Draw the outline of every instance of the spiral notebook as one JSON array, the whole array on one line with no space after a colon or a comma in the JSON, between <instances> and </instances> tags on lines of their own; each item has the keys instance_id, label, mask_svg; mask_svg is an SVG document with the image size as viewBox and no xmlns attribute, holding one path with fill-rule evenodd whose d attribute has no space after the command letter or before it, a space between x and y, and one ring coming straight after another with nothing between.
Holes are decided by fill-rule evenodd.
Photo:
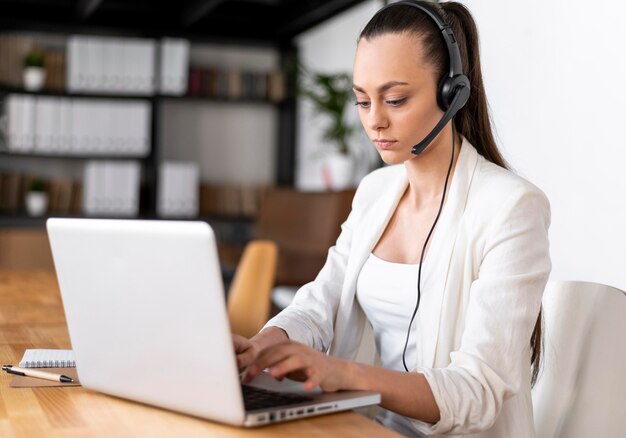
<instances>
[{"instance_id":1,"label":"spiral notebook","mask_svg":"<svg viewBox=\"0 0 626 438\"><path fill-rule=\"evenodd\" d=\"M73 368L76 366L73 350L52 349L26 349L22 358L19 363L19 367L26 368Z\"/></svg>"}]
</instances>

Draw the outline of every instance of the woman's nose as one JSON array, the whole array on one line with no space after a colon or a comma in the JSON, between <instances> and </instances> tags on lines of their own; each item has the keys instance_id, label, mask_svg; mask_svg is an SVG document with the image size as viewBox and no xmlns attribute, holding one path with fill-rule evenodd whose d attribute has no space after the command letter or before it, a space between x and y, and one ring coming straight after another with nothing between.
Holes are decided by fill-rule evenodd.
<instances>
[{"instance_id":1,"label":"woman's nose","mask_svg":"<svg viewBox=\"0 0 626 438\"><path fill-rule=\"evenodd\" d=\"M388 120L383 108L379 105L371 104L370 110L368 114L368 118L367 122L370 129L377 130L388 127Z\"/></svg>"}]
</instances>

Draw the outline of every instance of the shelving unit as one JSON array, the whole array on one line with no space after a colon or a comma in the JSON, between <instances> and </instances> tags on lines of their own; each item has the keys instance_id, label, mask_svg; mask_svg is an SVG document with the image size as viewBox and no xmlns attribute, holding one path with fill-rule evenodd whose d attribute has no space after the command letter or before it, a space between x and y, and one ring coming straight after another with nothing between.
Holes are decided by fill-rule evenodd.
<instances>
[{"instance_id":1,"label":"shelving unit","mask_svg":"<svg viewBox=\"0 0 626 438\"><path fill-rule=\"evenodd\" d=\"M155 94L150 96L142 95L118 95L110 93L74 92L46 90L34 92L17 87L0 85L0 100L10 95L23 95L96 100L142 101L149 102L151 110L150 125L150 146L148 154L144 156L128 155L115 155L104 153L88 153L84 154L66 153L42 153L34 151L23 152L0 149L0 156L22 159L70 160L74 161L91 160L139 160L142 165L142 173L140 218L158 218L156 210L157 196L157 174L159 163L159 121L161 106L170 102L188 102L224 105L246 105L275 106L279 113L279 133L278 162L283 164L277 166L276 183L286 185L293 184L293 119L289 113L296 107L293 95L279 101L273 101L267 98L251 97L200 96ZM26 216L20 219L20 215L6 215L0 215L0 226L9 226L17 224L40 224L37 220ZM242 217L231 218L236 222L242 222Z\"/></svg>"},{"instance_id":2,"label":"shelving unit","mask_svg":"<svg viewBox=\"0 0 626 438\"><path fill-rule=\"evenodd\" d=\"M0 0L3 13L0 19L0 33L17 31L63 35L75 34L132 37L158 39L164 36L188 39L192 45L215 44L265 49L269 47L277 51L279 67L293 66L297 57L294 36L357 4L363 0L318 0L310 2L292 2L288 0L254 1L245 4L232 0L213 2L161 2L157 4L140 0L118 0L66 2L42 0L34 0L26 3ZM144 184L140 218L156 218L157 170L163 151L159 149L161 114L164 106L187 102L195 104L224 105L230 108L234 105L272 105L277 115L274 165L274 184L281 186L292 186L294 182L295 154L296 98L292 95L279 102L272 102L262 99L229 99L218 97L174 96L157 94L153 96L115 96L110 94L74 93L47 91L32 93L13 87L0 87L0 94L15 93L76 98L147 99L151 104L151 146L149 155L141 158ZM54 154L21 154L0 152L0 159L7 158L35 163L42 159L52 163L62 160L73 162L90 159L123 159L119 157L86 155L61 157ZM0 215L0 227L27 226L42 227L46 218L32 218L22 215ZM238 226L251 223L248 217L212 216L199 219ZM294 89L294 76L287 76L287 89Z\"/></svg>"},{"instance_id":3,"label":"shelving unit","mask_svg":"<svg viewBox=\"0 0 626 438\"><path fill-rule=\"evenodd\" d=\"M276 49L280 57L280 66L292 65L297 56L294 40L297 35L358 4L364 0L320 0L295 2L290 0L252 0L244 2L236 0L201 1L175 1L147 2L143 0L78 0L74 2L55 0L31 0L27 2L17 2L13 0L0 0L0 32L18 31L50 33L138 37L156 39L165 36L188 39L192 44L204 44L237 45L262 48L269 47ZM294 183L296 106L292 97L276 105L278 110L277 145L275 160L275 184L290 186ZM153 125L158 125L157 114L153 113ZM172 97L154 96L158 99L170 101ZM288 78L288 87L292 86L293 78ZM211 100L221 102L231 105L231 101ZM153 138L158 133L153 129ZM203 99L191 98L195 102Z\"/></svg>"}]
</instances>

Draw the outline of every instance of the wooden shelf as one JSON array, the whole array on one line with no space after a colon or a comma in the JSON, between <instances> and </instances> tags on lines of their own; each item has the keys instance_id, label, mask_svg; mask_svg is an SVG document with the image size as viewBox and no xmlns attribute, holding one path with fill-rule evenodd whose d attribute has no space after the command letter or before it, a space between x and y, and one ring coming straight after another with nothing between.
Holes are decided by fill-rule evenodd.
<instances>
[{"instance_id":1,"label":"wooden shelf","mask_svg":"<svg viewBox=\"0 0 626 438\"><path fill-rule=\"evenodd\" d=\"M221 103L230 103L237 104L246 103L270 105L278 105L284 102L285 99L279 101L275 101L265 98L250 97L232 98L224 96L205 96L183 95L170 95L157 93L150 95L139 95L107 93L100 93L96 92L92 93L84 92L74 93L76 92L48 90L29 91L19 87L0 85L0 94L21 94L37 96L62 97L70 98L91 99L130 100L172 101L210 102Z\"/></svg>"},{"instance_id":2,"label":"wooden shelf","mask_svg":"<svg viewBox=\"0 0 626 438\"><path fill-rule=\"evenodd\" d=\"M81 92L77 93L66 91L45 90L33 91L24 90L25 88L0 85L0 94L24 94L38 96L46 96L57 97L99 99L128 100L153 100L156 95L140 95L126 94L104 93L93 92L95 93Z\"/></svg>"},{"instance_id":3,"label":"wooden shelf","mask_svg":"<svg viewBox=\"0 0 626 438\"><path fill-rule=\"evenodd\" d=\"M0 156L7 156L23 158L39 158L43 159L74 160L80 161L83 160L104 160L102 159L111 160L145 160L149 155L121 155L99 154L71 154L67 152L51 153L39 153L35 151L31 152L18 152L5 149L0 149Z\"/></svg>"},{"instance_id":4,"label":"wooden shelf","mask_svg":"<svg viewBox=\"0 0 626 438\"><path fill-rule=\"evenodd\" d=\"M164 101L181 101L217 103L250 104L277 105L281 104L284 100L277 101L273 101L269 99L263 98L244 97L240 98L234 98L215 96L199 96L185 95L181 96L169 95L157 95L157 99Z\"/></svg>"},{"instance_id":5,"label":"wooden shelf","mask_svg":"<svg viewBox=\"0 0 626 438\"><path fill-rule=\"evenodd\" d=\"M73 215L56 215L52 214L39 217L33 217L29 216L24 213L12 214L2 213L0 216L0 228L23 227L44 227L47 219L51 217L74 218L86 218L91 219L95 218L110 219L132 219L155 220L199 221L206 222L212 224L227 224L247 226L253 224L255 220L254 218L239 216L228 216L218 215L202 216L191 218L165 218L147 214L141 214L136 217L125 217L95 216Z\"/></svg>"}]
</instances>

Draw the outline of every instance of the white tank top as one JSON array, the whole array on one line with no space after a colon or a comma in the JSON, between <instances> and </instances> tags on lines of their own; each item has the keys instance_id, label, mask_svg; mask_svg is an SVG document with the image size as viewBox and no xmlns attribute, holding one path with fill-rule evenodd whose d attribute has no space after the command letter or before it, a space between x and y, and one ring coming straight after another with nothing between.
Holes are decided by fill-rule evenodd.
<instances>
[{"instance_id":1,"label":"white tank top","mask_svg":"<svg viewBox=\"0 0 626 438\"><path fill-rule=\"evenodd\" d=\"M377 348L384 368L400 371L405 371L402 360L402 356L409 323L417 301L417 281L419 264L404 264L388 262L370 254L363 266L357 280L356 297L373 328ZM408 437L424 437L413 428L408 418L382 408L375 419L383 425ZM405 357L409 371L416 366L416 356L415 335L412 330L409 340ZM424 290L424 272L422 272L422 293Z\"/></svg>"},{"instance_id":2,"label":"white tank top","mask_svg":"<svg viewBox=\"0 0 626 438\"><path fill-rule=\"evenodd\" d=\"M371 253L362 268L357 281L356 293L357 299L373 328L376 345L384 368L400 371L405 371L402 361L402 356L407 334L408 326L416 304L417 296L417 280L419 264L404 264L388 262ZM411 333L405 357L409 371L416 366L415 334Z\"/></svg>"}]
</instances>

